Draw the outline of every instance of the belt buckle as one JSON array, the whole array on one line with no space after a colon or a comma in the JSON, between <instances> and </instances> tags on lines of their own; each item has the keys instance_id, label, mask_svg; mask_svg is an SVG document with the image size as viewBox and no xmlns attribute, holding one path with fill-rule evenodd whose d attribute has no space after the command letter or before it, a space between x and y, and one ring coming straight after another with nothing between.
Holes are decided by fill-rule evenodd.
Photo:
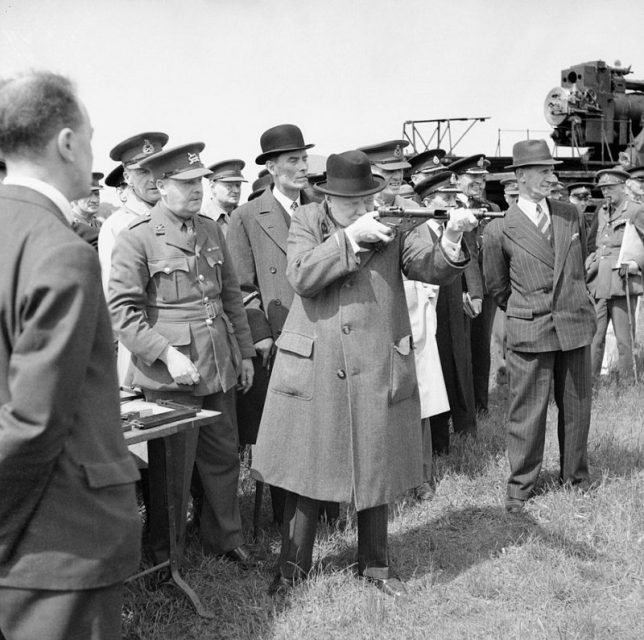
<instances>
[{"instance_id":1,"label":"belt buckle","mask_svg":"<svg viewBox=\"0 0 644 640\"><path fill-rule=\"evenodd\" d=\"M208 319L214 319L217 317L217 313L216 308L213 302L209 301L205 303L205 307Z\"/></svg>"}]
</instances>

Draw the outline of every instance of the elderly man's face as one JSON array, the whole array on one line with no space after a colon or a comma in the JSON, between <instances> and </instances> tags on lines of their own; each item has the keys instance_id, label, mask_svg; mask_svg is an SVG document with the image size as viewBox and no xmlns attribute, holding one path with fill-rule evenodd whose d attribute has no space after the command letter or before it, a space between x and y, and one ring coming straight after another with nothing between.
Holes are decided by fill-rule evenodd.
<instances>
[{"instance_id":1,"label":"elderly man's face","mask_svg":"<svg viewBox=\"0 0 644 640\"><path fill-rule=\"evenodd\" d=\"M452 208L457 206L456 193L450 192L434 192L424 199L424 205L432 209Z\"/></svg>"},{"instance_id":2,"label":"elderly man's face","mask_svg":"<svg viewBox=\"0 0 644 640\"><path fill-rule=\"evenodd\" d=\"M602 194L605 199L610 199L613 204L618 205L620 204L624 196L625 190L625 186L622 182L621 184L617 184L601 186L600 187Z\"/></svg>"},{"instance_id":3,"label":"elderly man's face","mask_svg":"<svg viewBox=\"0 0 644 640\"><path fill-rule=\"evenodd\" d=\"M307 186L308 154L305 150L287 152L270 159L266 162L266 166L269 172L273 177L274 184L281 192L294 191L299 191Z\"/></svg>"},{"instance_id":4,"label":"elderly man's face","mask_svg":"<svg viewBox=\"0 0 644 640\"><path fill-rule=\"evenodd\" d=\"M155 204L160 198L160 194L157 188L156 181L151 171L141 168L129 168L125 167L124 176L127 183L138 197L145 202L149 204Z\"/></svg>"},{"instance_id":5,"label":"elderly man's face","mask_svg":"<svg viewBox=\"0 0 644 640\"><path fill-rule=\"evenodd\" d=\"M202 179L200 177L189 180L181 180L169 178L157 180L157 186L164 204L176 215L182 218L187 218L199 212L201 208L203 195Z\"/></svg>"},{"instance_id":6,"label":"elderly man's face","mask_svg":"<svg viewBox=\"0 0 644 640\"><path fill-rule=\"evenodd\" d=\"M346 197L326 195L326 200L333 216L342 226L347 226L356 220L366 212L374 210L374 196Z\"/></svg>"},{"instance_id":7,"label":"elderly man's face","mask_svg":"<svg viewBox=\"0 0 644 640\"><path fill-rule=\"evenodd\" d=\"M241 182L237 181L231 182L219 180L212 181L210 185L212 196L223 208L230 209L235 208L239 202L241 194Z\"/></svg>"},{"instance_id":8,"label":"elderly man's face","mask_svg":"<svg viewBox=\"0 0 644 640\"><path fill-rule=\"evenodd\" d=\"M458 176L458 185L463 194L468 197L482 197L485 186L485 179L484 175L464 174Z\"/></svg>"},{"instance_id":9,"label":"elderly man's face","mask_svg":"<svg viewBox=\"0 0 644 640\"><path fill-rule=\"evenodd\" d=\"M97 214L99 210L100 200L100 191L96 189L92 191L90 196L86 198L82 198L76 201L76 205L80 211L90 216L93 216Z\"/></svg>"},{"instance_id":10,"label":"elderly man's face","mask_svg":"<svg viewBox=\"0 0 644 640\"><path fill-rule=\"evenodd\" d=\"M403 170L399 169L391 171L372 165L372 174L383 177L385 180L385 188L380 192L380 196L388 197L393 197L398 194L403 183Z\"/></svg>"},{"instance_id":11,"label":"elderly man's face","mask_svg":"<svg viewBox=\"0 0 644 640\"><path fill-rule=\"evenodd\" d=\"M548 165L534 165L520 168L516 170L520 194L534 202L538 202L544 198L550 196L553 187L557 181L555 176L553 167Z\"/></svg>"}]
</instances>

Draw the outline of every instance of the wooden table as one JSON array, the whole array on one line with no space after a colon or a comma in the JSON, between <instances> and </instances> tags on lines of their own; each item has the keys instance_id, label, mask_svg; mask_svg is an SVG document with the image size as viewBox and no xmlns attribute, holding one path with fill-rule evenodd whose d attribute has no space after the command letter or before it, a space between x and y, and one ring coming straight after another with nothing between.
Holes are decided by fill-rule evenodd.
<instances>
[{"instance_id":1,"label":"wooden table","mask_svg":"<svg viewBox=\"0 0 644 640\"><path fill-rule=\"evenodd\" d=\"M180 550L183 546L181 541L177 539L175 516L176 507L174 502L174 476L165 472L165 494L168 513L169 541L169 555L168 559L130 577L127 581L134 580L165 568L169 568L171 582L183 592L191 601L199 615L205 618L213 618L214 614L204 607L196 593L185 581L180 574ZM124 433L126 444L130 445L160 439L165 455L165 470L172 467L171 448L166 445L165 439L170 436L200 427L213 421L221 413L216 411L200 410L196 416L179 420L147 429L133 429ZM162 413L170 409L140 399L126 401L121 403L121 413L126 413L132 411L150 410L154 413ZM185 518L187 514L183 513L181 517Z\"/></svg>"}]
</instances>

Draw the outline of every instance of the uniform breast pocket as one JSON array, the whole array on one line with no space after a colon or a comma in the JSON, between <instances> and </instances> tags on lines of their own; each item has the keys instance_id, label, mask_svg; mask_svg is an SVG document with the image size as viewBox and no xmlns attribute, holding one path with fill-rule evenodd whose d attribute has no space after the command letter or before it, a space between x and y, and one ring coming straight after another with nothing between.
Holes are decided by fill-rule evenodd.
<instances>
[{"instance_id":1,"label":"uniform breast pocket","mask_svg":"<svg viewBox=\"0 0 644 640\"><path fill-rule=\"evenodd\" d=\"M179 298L179 279L189 272L189 267L187 258L180 256L176 257L167 257L156 259L148 259L148 265L149 273L156 287L157 296L163 301L172 301Z\"/></svg>"},{"instance_id":2,"label":"uniform breast pocket","mask_svg":"<svg viewBox=\"0 0 644 640\"><path fill-rule=\"evenodd\" d=\"M222 288L222 271L224 260L223 251L218 247L210 247L205 250L205 257L210 273L210 277L220 292Z\"/></svg>"},{"instance_id":3,"label":"uniform breast pocket","mask_svg":"<svg viewBox=\"0 0 644 640\"><path fill-rule=\"evenodd\" d=\"M412 396L417 387L417 382L412 337L408 335L403 337L396 343L391 346L389 400L389 404L395 404Z\"/></svg>"},{"instance_id":4,"label":"uniform breast pocket","mask_svg":"<svg viewBox=\"0 0 644 640\"><path fill-rule=\"evenodd\" d=\"M271 387L274 392L307 400L312 399L315 379L314 358L314 338L293 332L285 331L280 336L276 342L278 352L271 378Z\"/></svg>"}]
</instances>

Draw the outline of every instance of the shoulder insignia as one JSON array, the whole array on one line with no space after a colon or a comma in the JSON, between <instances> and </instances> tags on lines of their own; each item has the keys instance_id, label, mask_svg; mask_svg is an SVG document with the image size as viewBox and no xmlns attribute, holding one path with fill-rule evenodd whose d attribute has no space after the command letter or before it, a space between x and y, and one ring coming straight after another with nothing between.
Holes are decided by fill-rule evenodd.
<instances>
[{"instance_id":1,"label":"shoulder insignia","mask_svg":"<svg viewBox=\"0 0 644 640\"><path fill-rule=\"evenodd\" d=\"M161 235L165 235L165 226L161 223L155 225L154 230L154 231L157 236Z\"/></svg>"}]
</instances>

